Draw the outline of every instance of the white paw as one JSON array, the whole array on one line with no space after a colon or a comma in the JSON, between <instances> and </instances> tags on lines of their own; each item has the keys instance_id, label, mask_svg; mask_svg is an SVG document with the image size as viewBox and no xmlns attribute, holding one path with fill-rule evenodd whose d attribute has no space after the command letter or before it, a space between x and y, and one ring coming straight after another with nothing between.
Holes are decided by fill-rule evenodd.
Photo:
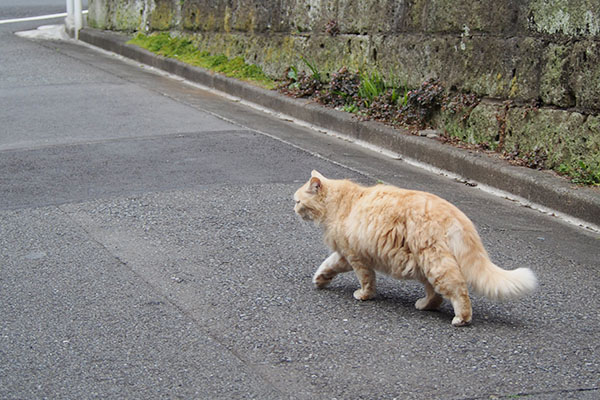
<instances>
[{"instance_id":1,"label":"white paw","mask_svg":"<svg viewBox=\"0 0 600 400\"><path fill-rule=\"evenodd\" d=\"M441 304L443 300L440 298L429 298L425 297L425 298L418 299L415 304L415 309L425 311L430 310L437 310Z\"/></svg>"},{"instance_id":2,"label":"white paw","mask_svg":"<svg viewBox=\"0 0 600 400\"><path fill-rule=\"evenodd\" d=\"M323 288L326 286L331 282L332 278L329 278L324 275L318 272L314 275L313 280L313 282L316 286L318 288Z\"/></svg>"},{"instance_id":3,"label":"white paw","mask_svg":"<svg viewBox=\"0 0 600 400\"><path fill-rule=\"evenodd\" d=\"M374 293L370 293L366 292L362 289L357 289L353 294L354 298L358 300L368 300L374 297Z\"/></svg>"},{"instance_id":4,"label":"white paw","mask_svg":"<svg viewBox=\"0 0 600 400\"><path fill-rule=\"evenodd\" d=\"M418 310L426 310L428 305L428 299L426 298L420 298L422 299L418 299L415 304L415 308Z\"/></svg>"},{"instance_id":5,"label":"white paw","mask_svg":"<svg viewBox=\"0 0 600 400\"><path fill-rule=\"evenodd\" d=\"M452 325L456 327L468 326L471 322L470 320L466 321L457 316L455 316L452 321Z\"/></svg>"}]
</instances>

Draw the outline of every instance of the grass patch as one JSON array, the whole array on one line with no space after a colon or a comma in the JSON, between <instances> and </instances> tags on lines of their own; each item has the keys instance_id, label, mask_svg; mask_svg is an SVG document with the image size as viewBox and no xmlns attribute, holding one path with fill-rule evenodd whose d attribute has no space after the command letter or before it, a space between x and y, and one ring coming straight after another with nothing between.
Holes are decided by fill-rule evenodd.
<instances>
[{"instance_id":1,"label":"grass patch","mask_svg":"<svg viewBox=\"0 0 600 400\"><path fill-rule=\"evenodd\" d=\"M563 163L558 166L557 172L568 177L575 183L583 185L600 187L600 164L591 162L590 165L582 160L578 160L570 164Z\"/></svg>"},{"instance_id":2,"label":"grass patch","mask_svg":"<svg viewBox=\"0 0 600 400\"><path fill-rule=\"evenodd\" d=\"M382 75L376 72L369 73L362 73L360 76L360 84L358 90L358 95L363 101L366 107L371 106L374 100L382 95L386 92L387 86L385 81Z\"/></svg>"},{"instance_id":3,"label":"grass patch","mask_svg":"<svg viewBox=\"0 0 600 400\"><path fill-rule=\"evenodd\" d=\"M133 44L165 57L176 59L189 64L220 73L226 76L257 84L259 86L269 89L275 88L275 82L264 73L261 68L255 65L246 63L242 57L229 58L222 54L213 55L204 51L200 51L196 45L190 40L184 37L172 37L166 32L150 35L138 34L127 43Z\"/></svg>"}]
</instances>

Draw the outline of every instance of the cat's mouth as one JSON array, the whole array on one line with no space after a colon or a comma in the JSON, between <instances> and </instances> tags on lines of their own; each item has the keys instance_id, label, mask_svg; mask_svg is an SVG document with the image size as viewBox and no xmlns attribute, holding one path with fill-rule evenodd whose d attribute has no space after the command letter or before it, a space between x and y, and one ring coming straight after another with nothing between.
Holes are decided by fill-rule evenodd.
<instances>
[{"instance_id":1,"label":"cat's mouth","mask_svg":"<svg viewBox=\"0 0 600 400\"><path fill-rule=\"evenodd\" d=\"M306 221L312 221L312 217L310 213L305 210L303 210L301 206L297 203L295 207L294 208L295 213L303 220Z\"/></svg>"},{"instance_id":2,"label":"cat's mouth","mask_svg":"<svg viewBox=\"0 0 600 400\"><path fill-rule=\"evenodd\" d=\"M299 216L305 221L311 221L313 220L311 216L310 215L305 213L303 214L298 213Z\"/></svg>"}]
</instances>

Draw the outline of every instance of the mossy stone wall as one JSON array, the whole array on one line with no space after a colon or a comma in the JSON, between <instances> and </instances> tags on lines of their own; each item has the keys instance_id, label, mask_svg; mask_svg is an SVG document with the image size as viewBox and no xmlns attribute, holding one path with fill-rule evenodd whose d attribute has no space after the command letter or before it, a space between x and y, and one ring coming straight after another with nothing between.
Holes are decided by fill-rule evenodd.
<instances>
[{"instance_id":1,"label":"mossy stone wall","mask_svg":"<svg viewBox=\"0 0 600 400\"><path fill-rule=\"evenodd\" d=\"M210 46L225 53L243 55L251 62L264 64L266 70L276 75L298 60L300 54L305 54L326 73L332 73L343 65L377 69L385 73L399 73L412 87L429 77L438 77L448 86L455 86L485 97L506 98L523 101L540 100L543 104L594 110L600 109L600 48L600 2L591 0L490 0L486 1L466 0L278 0L90 0L89 24L98 28L134 31L161 30L179 30L194 34L204 43L219 43Z\"/></svg>"},{"instance_id":2,"label":"mossy stone wall","mask_svg":"<svg viewBox=\"0 0 600 400\"><path fill-rule=\"evenodd\" d=\"M292 64L302 69L301 55L305 56L326 76L343 67L377 70L385 75L395 74L397 80L416 88L424 79L438 77L445 87L473 93L485 99L465 121L455 121L450 114L438 117L439 126L474 141L488 139L497 140L499 132L499 116L506 112L502 101L513 101L505 126L505 147L518 146L521 151L542 147L560 155L558 163L564 163L564 158L585 160L600 167L598 115L600 108L600 2L596 0L260 0L90 0L88 22L92 27L129 31L169 30L193 36L202 49L231 56L243 56L247 62L257 64L271 76L280 76ZM526 112L532 103L537 104L534 112Z\"/></svg>"}]
</instances>

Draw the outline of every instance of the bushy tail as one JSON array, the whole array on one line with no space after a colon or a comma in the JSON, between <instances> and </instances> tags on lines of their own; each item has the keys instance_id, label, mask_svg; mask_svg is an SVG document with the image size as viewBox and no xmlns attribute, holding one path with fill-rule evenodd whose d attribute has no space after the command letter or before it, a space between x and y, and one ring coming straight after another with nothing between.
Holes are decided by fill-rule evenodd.
<instances>
[{"instance_id":1,"label":"bushy tail","mask_svg":"<svg viewBox=\"0 0 600 400\"><path fill-rule=\"evenodd\" d=\"M452 244L453 251L462 273L468 283L476 293L484 296L493 300L503 300L514 299L525 295L537 289L537 279L532 271L528 268L518 268L514 270L504 270L493 263L485 250L477 233L473 229L473 232L461 232L460 238L455 237Z\"/></svg>"},{"instance_id":2,"label":"bushy tail","mask_svg":"<svg viewBox=\"0 0 600 400\"><path fill-rule=\"evenodd\" d=\"M465 269L468 273L463 272L468 282L476 293L480 294L493 300L505 300L517 298L525 295L535 290L537 286L537 280L532 271L528 268L518 268L514 270L505 270L495 265L489 260L480 259L479 265L475 265L470 268Z\"/></svg>"}]
</instances>

